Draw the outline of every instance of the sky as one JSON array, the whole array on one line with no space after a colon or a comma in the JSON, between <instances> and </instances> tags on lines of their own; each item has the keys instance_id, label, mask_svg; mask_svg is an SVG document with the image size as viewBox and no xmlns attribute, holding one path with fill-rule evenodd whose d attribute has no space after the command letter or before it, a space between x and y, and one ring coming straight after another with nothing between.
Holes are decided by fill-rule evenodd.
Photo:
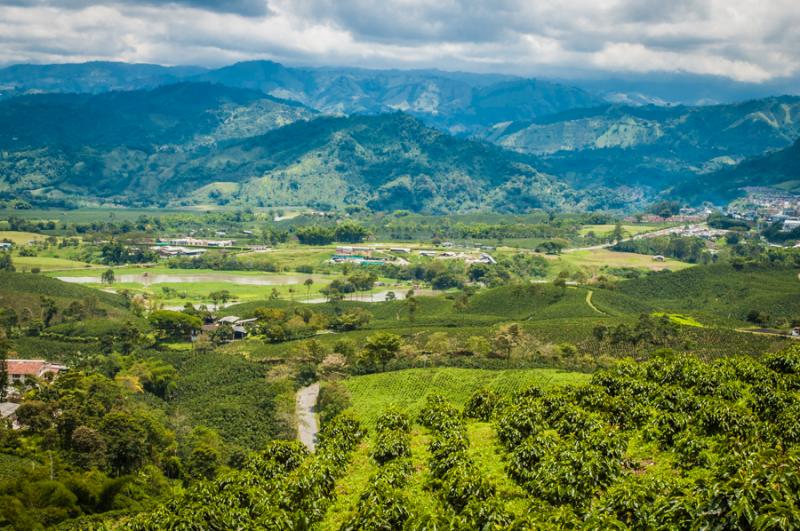
<instances>
[{"instance_id":1,"label":"sky","mask_svg":"<svg viewBox=\"0 0 800 531\"><path fill-rule=\"evenodd\" d=\"M724 76L738 81L759 82L800 74L800 0L228 0L122 0L101 3L82 0L0 0L0 63L55 63L107 60L178 65L219 66L242 60L269 59L289 64L408 68L429 68L528 75L593 76L611 73L684 72Z\"/></svg>"}]
</instances>

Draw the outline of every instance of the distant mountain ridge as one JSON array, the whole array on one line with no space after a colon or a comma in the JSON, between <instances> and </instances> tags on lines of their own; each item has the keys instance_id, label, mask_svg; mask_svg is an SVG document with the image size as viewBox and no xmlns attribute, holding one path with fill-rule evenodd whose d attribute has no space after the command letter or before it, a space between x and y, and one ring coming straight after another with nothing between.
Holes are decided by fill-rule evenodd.
<instances>
[{"instance_id":1,"label":"distant mountain ridge","mask_svg":"<svg viewBox=\"0 0 800 531\"><path fill-rule=\"evenodd\" d=\"M686 183L683 189L699 176L735 165L749 158L787 147L800 137L800 96L783 96L734 104L696 107L678 106L636 106L606 105L590 109L577 109L532 120L506 123L484 130L482 137L506 148L539 156L541 169L563 178L579 188L588 182L606 186L646 186L656 193L665 190L680 182Z\"/></svg>"},{"instance_id":2,"label":"distant mountain ridge","mask_svg":"<svg viewBox=\"0 0 800 531\"><path fill-rule=\"evenodd\" d=\"M0 70L0 165L0 194L7 198L19 193L34 201L123 201L127 192L141 204L224 202L243 204L290 204L293 200L340 205L359 200L381 208L403 204L403 208L432 211L496 208L514 211L524 207L625 206L625 197L641 202L669 196L695 201L736 196L748 182L754 161L791 146L800 136L800 96L785 96L709 106L612 104L583 89L553 82L502 75L416 70L368 70L348 68L293 68L269 61L249 61L217 69L112 63L88 63L72 65L20 65ZM494 192L521 175L530 186L502 204ZM420 134L417 144L399 143L386 134L388 124L395 124L395 135ZM458 152L478 157L474 162L450 158L437 148L446 144ZM480 200L449 185L459 181L480 191ZM365 155L356 165L346 153L345 145L357 146ZM290 160L285 137L293 138L301 165ZM381 167L389 180L379 182L366 175ZM503 170L495 174L482 165L488 156ZM398 110L423 122L399 122L394 115ZM319 116L351 117L349 122L327 122ZM320 132L294 124L311 119ZM752 180L779 182L763 171ZM264 137L268 144L246 146L249 139ZM514 152L485 150L485 141ZM363 131L373 131L381 141L372 143ZM413 153L429 157L425 163L415 163ZM430 126L443 135L432 142ZM412 199L399 201L404 186ZM308 156L331 158L323 164ZM352 194L351 200L341 196L342 189ZM332 134L330 123L343 128ZM408 154L396 147L410 145Z\"/></svg>"}]
</instances>

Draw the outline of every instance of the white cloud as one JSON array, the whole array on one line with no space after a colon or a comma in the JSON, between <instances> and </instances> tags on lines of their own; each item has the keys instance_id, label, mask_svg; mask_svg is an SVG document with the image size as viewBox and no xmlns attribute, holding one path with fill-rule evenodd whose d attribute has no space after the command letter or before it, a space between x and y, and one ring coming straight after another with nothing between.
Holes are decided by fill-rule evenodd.
<instances>
[{"instance_id":1,"label":"white cloud","mask_svg":"<svg viewBox=\"0 0 800 531\"><path fill-rule=\"evenodd\" d=\"M267 58L293 63L365 66L431 67L530 74L552 71L593 70L621 72L680 71L721 75L739 80L759 81L800 72L800 37L794 29L800 22L800 4L795 0L577 0L333 0L239 0L220 2L212 0L119 0L100 4L82 0L0 0L0 62L70 62L93 59L184 64L218 65L244 59Z\"/></svg>"}]
</instances>

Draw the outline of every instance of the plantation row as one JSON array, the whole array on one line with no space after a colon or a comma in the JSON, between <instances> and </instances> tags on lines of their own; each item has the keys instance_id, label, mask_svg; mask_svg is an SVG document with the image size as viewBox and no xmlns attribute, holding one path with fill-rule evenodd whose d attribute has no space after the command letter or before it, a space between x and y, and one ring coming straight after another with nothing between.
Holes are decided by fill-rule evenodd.
<instances>
[{"instance_id":1,"label":"plantation row","mask_svg":"<svg viewBox=\"0 0 800 531\"><path fill-rule=\"evenodd\" d=\"M240 468L211 481L204 481L193 485L186 492L152 512L141 515L124 524L124 528L135 530L187 529L307 529L323 518L329 502L333 499L335 482L345 470L352 452L364 435L359 422L346 415L340 415L326 425L320 434L316 453L311 457L299 442L273 442L262 452L248 456Z\"/></svg>"},{"instance_id":2,"label":"plantation row","mask_svg":"<svg viewBox=\"0 0 800 531\"><path fill-rule=\"evenodd\" d=\"M792 529L800 527L800 347L756 361L749 358L728 358L707 364L692 356L676 356L639 363L627 362L595 374L589 385L561 387L546 391L534 387L506 396L485 388L474 393L460 412L440 395L429 395L416 421L431 432L422 496L431 495L440 503L426 513L404 495L403 488L408 482L408 420L393 410L378 419L372 459L380 465L346 529ZM501 459L506 476L525 492L522 505L498 495L497 478L488 479L476 459ZM469 453L468 422L491 422L499 455L482 456Z\"/></svg>"}]
</instances>

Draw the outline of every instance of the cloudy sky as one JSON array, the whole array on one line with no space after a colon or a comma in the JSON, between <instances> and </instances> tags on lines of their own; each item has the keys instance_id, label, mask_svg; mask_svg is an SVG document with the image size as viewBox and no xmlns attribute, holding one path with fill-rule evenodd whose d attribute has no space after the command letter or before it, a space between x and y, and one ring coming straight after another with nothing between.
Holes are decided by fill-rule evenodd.
<instances>
[{"instance_id":1,"label":"cloudy sky","mask_svg":"<svg viewBox=\"0 0 800 531\"><path fill-rule=\"evenodd\" d=\"M523 75L610 72L680 71L721 75L743 81L764 81L800 72L800 0L228 0L120 0L113 2L93 2L86 0L0 0L0 64L27 62L71 62L101 60L216 66L246 59L267 58L291 64L410 68L417 67L503 72Z\"/></svg>"}]
</instances>

